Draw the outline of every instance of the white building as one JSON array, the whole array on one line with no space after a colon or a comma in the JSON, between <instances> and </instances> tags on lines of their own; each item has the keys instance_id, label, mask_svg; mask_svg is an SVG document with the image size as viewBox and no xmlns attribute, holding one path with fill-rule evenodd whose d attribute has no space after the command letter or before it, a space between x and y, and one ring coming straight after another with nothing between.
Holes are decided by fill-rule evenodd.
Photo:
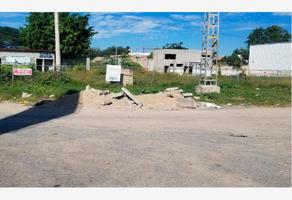
<instances>
[{"instance_id":1,"label":"white building","mask_svg":"<svg viewBox=\"0 0 292 200\"><path fill-rule=\"evenodd\" d=\"M30 65L35 66L37 70L42 71L54 70L55 56L53 52L45 50L41 50L23 49L0 49L0 65L4 64L17 65Z\"/></svg>"},{"instance_id":2,"label":"white building","mask_svg":"<svg viewBox=\"0 0 292 200\"><path fill-rule=\"evenodd\" d=\"M199 67L201 56L201 50L194 50L174 49L157 49L153 51L153 64L154 70L161 72L175 72L181 74L187 73L192 74L196 74L199 69Z\"/></svg>"},{"instance_id":3,"label":"white building","mask_svg":"<svg viewBox=\"0 0 292 200\"><path fill-rule=\"evenodd\" d=\"M249 55L249 75L262 76L287 76L291 75L292 59L292 45L291 41L286 43L263 44L259 45L251 45Z\"/></svg>"}]
</instances>

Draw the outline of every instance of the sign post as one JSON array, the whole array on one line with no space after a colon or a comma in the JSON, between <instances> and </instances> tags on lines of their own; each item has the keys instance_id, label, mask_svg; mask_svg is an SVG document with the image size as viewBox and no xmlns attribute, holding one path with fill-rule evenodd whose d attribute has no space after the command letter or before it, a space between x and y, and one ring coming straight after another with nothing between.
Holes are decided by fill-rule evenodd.
<instances>
[{"instance_id":1,"label":"sign post","mask_svg":"<svg viewBox=\"0 0 292 200\"><path fill-rule=\"evenodd\" d=\"M12 86L14 81L14 76L31 76L32 74L32 68L23 66L21 67L17 67L16 65L16 68L13 64L12 69Z\"/></svg>"},{"instance_id":2,"label":"sign post","mask_svg":"<svg viewBox=\"0 0 292 200\"><path fill-rule=\"evenodd\" d=\"M120 82L121 80L121 65L107 65L106 72L106 82Z\"/></svg>"},{"instance_id":3,"label":"sign post","mask_svg":"<svg viewBox=\"0 0 292 200\"><path fill-rule=\"evenodd\" d=\"M32 74L32 68L29 66L31 62L31 60L29 57L23 56L8 56L10 57L6 57L6 61L10 64L12 65L11 74L12 84L13 86L14 80L14 76L31 76Z\"/></svg>"},{"instance_id":4,"label":"sign post","mask_svg":"<svg viewBox=\"0 0 292 200\"><path fill-rule=\"evenodd\" d=\"M16 76L31 76L32 74L32 69L30 68L17 68L13 67L13 75Z\"/></svg>"}]
</instances>

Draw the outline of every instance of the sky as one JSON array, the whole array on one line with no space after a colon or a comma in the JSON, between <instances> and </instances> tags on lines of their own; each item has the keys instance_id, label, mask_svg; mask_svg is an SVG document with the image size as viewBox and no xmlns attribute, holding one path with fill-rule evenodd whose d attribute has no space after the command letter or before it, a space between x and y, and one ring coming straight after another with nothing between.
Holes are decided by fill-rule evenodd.
<instances>
[{"instance_id":1,"label":"sky","mask_svg":"<svg viewBox=\"0 0 292 200\"><path fill-rule=\"evenodd\" d=\"M154 48L160 48L167 43L182 42L185 47L192 49L201 49L202 29L203 13L196 12L190 13L178 13L161 12L157 13L90 13L90 18L89 25L99 32L92 39L91 46L97 48L103 49L109 46L117 45L120 46L130 46L132 51L139 52L143 51L143 47L146 52ZM265 28L273 25L277 25L282 27L291 33L291 13L273 13L256 12L252 13L220 13L220 28L219 51L221 55L230 55L235 48L246 47L246 43L247 37L252 30L259 27ZM0 13L0 26L8 26L16 28L25 26L26 22L26 17L30 13Z\"/></svg>"}]
</instances>

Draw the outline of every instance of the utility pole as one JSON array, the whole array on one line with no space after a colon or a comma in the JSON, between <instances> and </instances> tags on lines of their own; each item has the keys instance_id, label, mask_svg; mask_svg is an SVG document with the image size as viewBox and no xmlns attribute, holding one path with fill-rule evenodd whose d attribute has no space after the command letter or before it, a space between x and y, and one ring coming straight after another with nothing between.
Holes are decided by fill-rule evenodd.
<instances>
[{"instance_id":1,"label":"utility pole","mask_svg":"<svg viewBox=\"0 0 292 200\"><path fill-rule=\"evenodd\" d=\"M200 66L200 78L199 85L196 89L197 93L209 93L213 92L220 93L220 87L217 86L217 73L219 41L219 13L215 12L209 12L204 14L202 41L201 59Z\"/></svg>"},{"instance_id":2,"label":"utility pole","mask_svg":"<svg viewBox=\"0 0 292 200\"><path fill-rule=\"evenodd\" d=\"M55 12L54 15L55 32L55 67L57 71L60 71L61 64L61 60L60 45L60 41L59 24L59 19L58 12Z\"/></svg>"},{"instance_id":3,"label":"utility pole","mask_svg":"<svg viewBox=\"0 0 292 200\"><path fill-rule=\"evenodd\" d=\"M217 85L217 76L213 78L213 71L215 71L215 66L217 65L218 55L218 50L219 28L219 13L211 12L207 13L205 13L204 18L204 23L202 47L201 58L201 77L200 84L207 85Z\"/></svg>"}]
</instances>

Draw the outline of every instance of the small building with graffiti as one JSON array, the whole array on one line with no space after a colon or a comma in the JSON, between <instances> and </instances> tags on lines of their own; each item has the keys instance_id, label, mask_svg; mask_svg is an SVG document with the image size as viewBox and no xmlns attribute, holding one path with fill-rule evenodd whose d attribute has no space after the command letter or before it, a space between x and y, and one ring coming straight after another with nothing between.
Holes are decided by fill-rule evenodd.
<instances>
[{"instance_id":1,"label":"small building with graffiti","mask_svg":"<svg viewBox=\"0 0 292 200\"><path fill-rule=\"evenodd\" d=\"M25 65L34 66L37 70L45 72L45 71L54 70L55 68L55 57L54 52L46 50L21 49L13 49L8 48L4 49L0 49L0 65L6 65L4 64L17 66L21 65Z\"/></svg>"}]
</instances>

